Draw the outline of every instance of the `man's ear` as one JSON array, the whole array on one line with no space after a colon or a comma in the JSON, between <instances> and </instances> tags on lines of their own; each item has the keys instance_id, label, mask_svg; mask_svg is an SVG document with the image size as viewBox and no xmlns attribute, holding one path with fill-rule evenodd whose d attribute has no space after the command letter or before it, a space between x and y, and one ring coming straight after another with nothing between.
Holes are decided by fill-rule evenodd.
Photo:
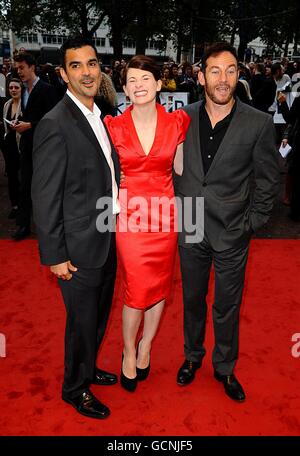
<instances>
[{"instance_id":1,"label":"man's ear","mask_svg":"<svg viewBox=\"0 0 300 456\"><path fill-rule=\"evenodd\" d=\"M60 69L60 73L62 78L67 85L69 83L69 79L64 68L61 67Z\"/></svg>"},{"instance_id":2,"label":"man's ear","mask_svg":"<svg viewBox=\"0 0 300 456\"><path fill-rule=\"evenodd\" d=\"M36 66L37 65L34 64L30 65L30 67L31 68L33 73L36 74Z\"/></svg>"},{"instance_id":3,"label":"man's ear","mask_svg":"<svg viewBox=\"0 0 300 456\"><path fill-rule=\"evenodd\" d=\"M205 78L204 74L202 70L201 69L198 73L198 77L199 83L202 85L200 86L205 86Z\"/></svg>"}]
</instances>

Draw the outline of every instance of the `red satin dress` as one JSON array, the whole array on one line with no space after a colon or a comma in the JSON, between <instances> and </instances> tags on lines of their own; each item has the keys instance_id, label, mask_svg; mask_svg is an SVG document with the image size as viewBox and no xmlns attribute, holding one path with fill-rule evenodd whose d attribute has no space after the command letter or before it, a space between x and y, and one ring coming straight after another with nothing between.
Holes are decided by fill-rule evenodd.
<instances>
[{"instance_id":1,"label":"red satin dress","mask_svg":"<svg viewBox=\"0 0 300 456\"><path fill-rule=\"evenodd\" d=\"M173 276L174 263L177 246L176 217L176 208L172 178L173 162L177 145L184 141L190 121L189 115L181 109L168 114L161 105L157 104L157 124L154 142L148 155L145 154L138 137L131 114L132 105L123 114L117 117L106 116L105 121L118 154L121 168L125 177L120 187L119 196L121 211L117 222L116 237L118 260L122 270L125 283L125 297L124 302L127 306L138 309L146 309L164 299L169 295Z\"/></svg>"}]
</instances>

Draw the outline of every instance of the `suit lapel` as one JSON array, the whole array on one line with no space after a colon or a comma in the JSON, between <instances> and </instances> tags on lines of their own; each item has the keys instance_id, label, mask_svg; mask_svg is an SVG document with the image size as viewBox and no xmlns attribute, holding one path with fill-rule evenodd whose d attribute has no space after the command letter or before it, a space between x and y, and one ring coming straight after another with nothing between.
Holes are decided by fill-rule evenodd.
<instances>
[{"instance_id":1,"label":"suit lapel","mask_svg":"<svg viewBox=\"0 0 300 456\"><path fill-rule=\"evenodd\" d=\"M220 145L216 154L206 175L209 176L213 171L218 162L224 153L229 147L235 132L239 131L241 123L240 115L243 111L241 103L238 99L236 101L237 105L234 113L228 128Z\"/></svg>"},{"instance_id":2,"label":"suit lapel","mask_svg":"<svg viewBox=\"0 0 300 456\"><path fill-rule=\"evenodd\" d=\"M71 113L73 118L79 129L85 136L91 145L94 152L103 159L107 167L109 168L108 164L103 151L94 132L89 123L84 115L81 111L71 99L68 95L65 95L62 101L65 103ZM100 117L99 120L100 123Z\"/></svg>"},{"instance_id":3,"label":"suit lapel","mask_svg":"<svg viewBox=\"0 0 300 456\"><path fill-rule=\"evenodd\" d=\"M194 151L195 149L197 155L198 165L200 173L200 177L204 177L204 172L202 159L201 150L200 136L199 129L199 112L201 104L202 103L197 103L193 106L193 110L188 112L192 119L192 124L191 122L192 129L191 133L192 137L192 141L194 142Z\"/></svg>"}]
</instances>

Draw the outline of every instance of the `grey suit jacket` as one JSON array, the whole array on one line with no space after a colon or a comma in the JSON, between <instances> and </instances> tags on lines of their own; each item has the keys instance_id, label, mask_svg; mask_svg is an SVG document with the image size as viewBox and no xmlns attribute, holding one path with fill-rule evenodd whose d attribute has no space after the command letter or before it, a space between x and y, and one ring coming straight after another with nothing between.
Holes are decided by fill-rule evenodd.
<instances>
[{"instance_id":1,"label":"grey suit jacket","mask_svg":"<svg viewBox=\"0 0 300 456\"><path fill-rule=\"evenodd\" d=\"M192 212L195 223L196 217L196 197L204 197L204 236L215 251L222 251L249 241L252 232L267 222L277 193L279 179L278 154L275 142L275 132L272 117L241 102L237 98L237 106L231 122L208 172L204 175L200 145L199 126L199 110L201 102L194 103L183 108L191 118L191 122L184 145L183 172L182 176L175 175L175 189L177 196L181 198L183 207L190 204L184 197L192 197ZM191 240L187 241L188 232L185 219L182 223L182 231L179 235L179 244L185 247L192 246Z\"/></svg>"}]
</instances>

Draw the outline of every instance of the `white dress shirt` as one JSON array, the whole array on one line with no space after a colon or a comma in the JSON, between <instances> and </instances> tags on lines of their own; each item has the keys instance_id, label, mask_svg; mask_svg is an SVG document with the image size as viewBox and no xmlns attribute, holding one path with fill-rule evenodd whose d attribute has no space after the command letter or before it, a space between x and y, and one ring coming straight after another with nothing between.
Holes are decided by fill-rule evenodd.
<instances>
[{"instance_id":1,"label":"white dress shirt","mask_svg":"<svg viewBox=\"0 0 300 456\"><path fill-rule=\"evenodd\" d=\"M93 111L91 111L74 95L67 89L67 94L74 102L82 112L86 118L90 125L102 149L108 164L110 168L112 181L112 196L113 200L112 202L113 214L118 214L120 211L120 206L118 198L118 189L115 178L115 173L114 164L111 155L111 147L109 139L106 131L101 119L101 111L95 103L93 105Z\"/></svg>"}]
</instances>

